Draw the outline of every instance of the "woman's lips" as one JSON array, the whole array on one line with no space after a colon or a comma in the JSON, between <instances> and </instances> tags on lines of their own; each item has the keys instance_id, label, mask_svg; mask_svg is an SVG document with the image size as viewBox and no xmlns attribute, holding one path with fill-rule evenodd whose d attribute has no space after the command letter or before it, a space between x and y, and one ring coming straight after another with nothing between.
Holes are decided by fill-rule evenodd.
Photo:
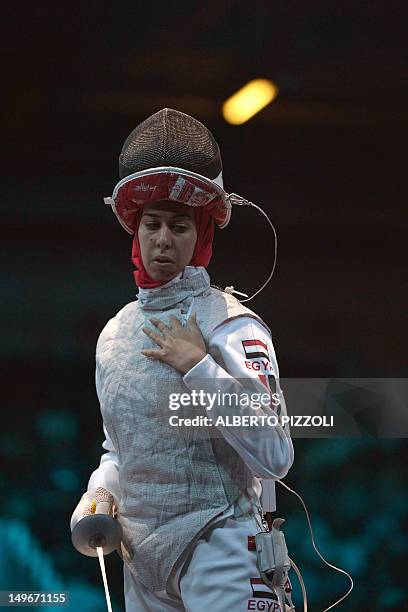
<instances>
[{"instance_id":1,"label":"woman's lips","mask_svg":"<svg viewBox=\"0 0 408 612\"><path fill-rule=\"evenodd\" d=\"M171 265L174 263L172 259L167 257L162 256L164 257L159 256L159 257L153 259L153 262L161 266L166 266Z\"/></svg>"}]
</instances>

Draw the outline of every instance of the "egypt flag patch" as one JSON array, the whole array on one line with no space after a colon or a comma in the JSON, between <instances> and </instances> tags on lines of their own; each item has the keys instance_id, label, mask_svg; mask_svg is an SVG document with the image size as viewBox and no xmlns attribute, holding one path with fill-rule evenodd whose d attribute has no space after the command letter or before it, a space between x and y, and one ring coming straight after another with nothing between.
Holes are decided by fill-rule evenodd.
<instances>
[{"instance_id":1,"label":"egypt flag patch","mask_svg":"<svg viewBox=\"0 0 408 612\"><path fill-rule=\"evenodd\" d=\"M247 610L264 610L270 612L280 612L280 607L277 595L259 578L251 578L250 580L252 591L252 598L247 601Z\"/></svg>"},{"instance_id":2,"label":"egypt flag patch","mask_svg":"<svg viewBox=\"0 0 408 612\"><path fill-rule=\"evenodd\" d=\"M246 359L261 359L265 368L266 362L270 366L271 361L269 357L268 345L260 340L242 340L242 346L244 347L245 355Z\"/></svg>"},{"instance_id":3,"label":"egypt flag patch","mask_svg":"<svg viewBox=\"0 0 408 612\"><path fill-rule=\"evenodd\" d=\"M255 340L247 340L241 341L245 352L246 359L253 359L258 358L265 359L270 363L270 359L267 345L263 341L254 339Z\"/></svg>"},{"instance_id":4,"label":"egypt flag patch","mask_svg":"<svg viewBox=\"0 0 408 612\"><path fill-rule=\"evenodd\" d=\"M252 596L255 598L264 598L271 599L278 602L277 594L276 596L275 592L266 585L261 578L250 578L251 587L252 591Z\"/></svg>"},{"instance_id":5,"label":"egypt flag patch","mask_svg":"<svg viewBox=\"0 0 408 612\"><path fill-rule=\"evenodd\" d=\"M270 361L270 357L267 344L264 341L256 339L249 340L245 340L241 341L245 354L244 364L246 369L251 371L255 374L257 374L261 381L267 388L270 392L270 388L267 377L274 376L274 372L273 367Z\"/></svg>"}]
</instances>

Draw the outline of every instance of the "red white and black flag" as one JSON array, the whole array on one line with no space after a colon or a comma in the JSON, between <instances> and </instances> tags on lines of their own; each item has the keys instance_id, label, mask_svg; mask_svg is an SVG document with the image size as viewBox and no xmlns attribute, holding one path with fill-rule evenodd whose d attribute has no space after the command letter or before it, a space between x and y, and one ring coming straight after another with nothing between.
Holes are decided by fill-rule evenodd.
<instances>
[{"instance_id":1,"label":"red white and black flag","mask_svg":"<svg viewBox=\"0 0 408 612\"><path fill-rule=\"evenodd\" d=\"M247 359L263 358L268 360L269 363L270 359L267 345L262 341L254 339L255 340L246 340L242 341L242 343L245 353Z\"/></svg>"},{"instance_id":2,"label":"red white and black flag","mask_svg":"<svg viewBox=\"0 0 408 612\"><path fill-rule=\"evenodd\" d=\"M250 580L252 591L252 596L255 598L264 598L271 599L278 603L278 598L274 591L267 586L262 580L261 578L250 578Z\"/></svg>"}]
</instances>

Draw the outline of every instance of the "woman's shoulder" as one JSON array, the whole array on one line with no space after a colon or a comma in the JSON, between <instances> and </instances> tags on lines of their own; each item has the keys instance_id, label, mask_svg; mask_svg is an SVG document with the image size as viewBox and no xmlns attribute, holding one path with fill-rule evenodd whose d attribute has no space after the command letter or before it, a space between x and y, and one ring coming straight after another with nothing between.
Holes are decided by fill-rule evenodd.
<instances>
[{"instance_id":1,"label":"woman's shoulder","mask_svg":"<svg viewBox=\"0 0 408 612\"><path fill-rule=\"evenodd\" d=\"M258 314L243 304L232 294L215 286L211 286L211 293L214 299L225 304L228 313L224 320L219 323L215 328L214 331L219 329L222 325L223 329L230 327L232 323L235 329L241 325L245 326L249 323L258 323L270 334L270 330L268 326Z\"/></svg>"},{"instance_id":2,"label":"woman's shoulder","mask_svg":"<svg viewBox=\"0 0 408 612\"><path fill-rule=\"evenodd\" d=\"M260 318L256 313L249 308L244 305L232 294L216 286L211 285L211 293L214 299L224 302L229 308L237 313L245 315L246 314L251 317Z\"/></svg>"}]
</instances>

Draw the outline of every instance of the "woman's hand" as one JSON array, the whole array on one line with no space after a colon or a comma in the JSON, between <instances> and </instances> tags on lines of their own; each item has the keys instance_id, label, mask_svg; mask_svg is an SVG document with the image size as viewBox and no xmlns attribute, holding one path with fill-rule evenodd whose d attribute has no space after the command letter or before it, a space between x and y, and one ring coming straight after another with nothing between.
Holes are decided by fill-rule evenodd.
<instances>
[{"instance_id":1,"label":"woman's hand","mask_svg":"<svg viewBox=\"0 0 408 612\"><path fill-rule=\"evenodd\" d=\"M102 487L98 487L97 489L93 489L84 493L73 513L71 520L71 532L79 521L86 516L93 514L107 514L111 516L114 516L116 512L116 503L113 496L109 491Z\"/></svg>"},{"instance_id":2,"label":"woman's hand","mask_svg":"<svg viewBox=\"0 0 408 612\"><path fill-rule=\"evenodd\" d=\"M188 319L186 327L183 327L178 319L174 315L170 316L167 325L163 322L155 318L149 318L150 322L162 333L157 333L145 327L143 329L144 333L161 347L158 349L145 349L140 352L147 357L165 362L184 374L197 364L207 354L205 343L199 327L196 320L196 314L194 313Z\"/></svg>"}]
</instances>

